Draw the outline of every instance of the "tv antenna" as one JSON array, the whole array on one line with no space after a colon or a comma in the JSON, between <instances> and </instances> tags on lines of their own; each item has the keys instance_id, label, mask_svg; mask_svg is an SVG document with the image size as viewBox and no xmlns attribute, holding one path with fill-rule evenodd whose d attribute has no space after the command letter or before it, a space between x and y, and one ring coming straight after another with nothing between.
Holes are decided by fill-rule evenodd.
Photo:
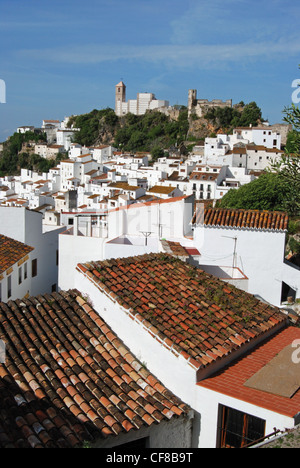
<instances>
[{"instance_id":1,"label":"tv antenna","mask_svg":"<svg viewBox=\"0 0 300 468\"><path fill-rule=\"evenodd\" d=\"M222 237L229 238L233 240L234 240L234 244L233 259L232 268L234 269L236 266L236 249L237 241L237 237L226 236L222 236Z\"/></svg>"},{"instance_id":2,"label":"tv antenna","mask_svg":"<svg viewBox=\"0 0 300 468\"><path fill-rule=\"evenodd\" d=\"M148 237L153 233L151 232L143 231L139 231L144 235L145 239L145 246L147 246L147 241Z\"/></svg>"}]
</instances>

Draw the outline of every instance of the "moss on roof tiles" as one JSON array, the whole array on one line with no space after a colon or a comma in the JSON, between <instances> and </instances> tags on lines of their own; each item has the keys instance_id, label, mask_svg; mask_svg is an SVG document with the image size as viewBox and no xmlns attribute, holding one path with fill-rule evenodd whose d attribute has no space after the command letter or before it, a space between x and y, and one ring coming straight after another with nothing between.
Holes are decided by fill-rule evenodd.
<instances>
[{"instance_id":1,"label":"moss on roof tiles","mask_svg":"<svg viewBox=\"0 0 300 468\"><path fill-rule=\"evenodd\" d=\"M95 283L101 292L109 294L113 287L115 300L129 313L143 321L143 325L147 324L149 332L153 333L153 327L161 341L171 340L172 346L179 354L185 353L197 361L200 367L211 361L236 349L253 338L258 337L279 324L283 326L287 320L286 316L278 309L259 301L256 297L218 279L209 274L166 253L160 253L91 263L77 266L85 274L91 279L95 278ZM116 288L119 283L122 287Z\"/></svg>"}]
</instances>

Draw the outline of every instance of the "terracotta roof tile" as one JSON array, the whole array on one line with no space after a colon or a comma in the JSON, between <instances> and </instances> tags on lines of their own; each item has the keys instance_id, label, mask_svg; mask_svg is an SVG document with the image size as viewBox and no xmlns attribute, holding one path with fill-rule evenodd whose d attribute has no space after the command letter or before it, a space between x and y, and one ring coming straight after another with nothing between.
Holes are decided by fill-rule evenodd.
<instances>
[{"instance_id":1,"label":"terracotta roof tile","mask_svg":"<svg viewBox=\"0 0 300 468\"><path fill-rule=\"evenodd\" d=\"M276 230L285 231L288 227L288 215L283 212L236 209L205 208L204 213L204 219L201 210L195 213L192 222L197 225L202 220L206 226L233 227L236 228L253 229Z\"/></svg>"},{"instance_id":2,"label":"terracotta roof tile","mask_svg":"<svg viewBox=\"0 0 300 468\"><path fill-rule=\"evenodd\" d=\"M113 297L130 317L142 323L153 336L176 354L185 357L191 365L197 368L204 366L235 350L253 338L260 336L278 324L284 325L287 321L286 316L278 309L265 304L252 295L238 289L192 266L169 254L161 253L134 257L79 264L76 269L93 281L100 291L109 296L113 284L121 284L122 288Z\"/></svg>"},{"instance_id":3,"label":"terracotta roof tile","mask_svg":"<svg viewBox=\"0 0 300 468\"><path fill-rule=\"evenodd\" d=\"M247 402L257 406L265 408L293 418L299 413L300 401L300 392L299 388L290 398L276 394L271 391L267 392L245 385L248 379L257 373L283 349L287 346L291 346L294 341L298 342L300 338L300 331L299 327L290 326L279 332L272 337L257 346L250 352L230 364L213 375L198 383L198 385ZM275 367L273 372L276 373Z\"/></svg>"},{"instance_id":4,"label":"terracotta roof tile","mask_svg":"<svg viewBox=\"0 0 300 468\"><path fill-rule=\"evenodd\" d=\"M0 274L12 266L31 252L34 248L27 245L21 242L15 240L9 237L0 234Z\"/></svg>"},{"instance_id":5,"label":"terracotta roof tile","mask_svg":"<svg viewBox=\"0 0 300 468\"><path fill-rule=\"evenodd\" d=\"M82 446L83 442L127 432L156 422L170 419L171 415L163 411L174 407L173 414L185 414L190 409L173 395L144 368L118 338L91 306L87 304L77 290L55 293L0 304L0 337L6 344L6 362L0 365L0 447L45 447L49 448Z\"/></svg>"}]
</instances>

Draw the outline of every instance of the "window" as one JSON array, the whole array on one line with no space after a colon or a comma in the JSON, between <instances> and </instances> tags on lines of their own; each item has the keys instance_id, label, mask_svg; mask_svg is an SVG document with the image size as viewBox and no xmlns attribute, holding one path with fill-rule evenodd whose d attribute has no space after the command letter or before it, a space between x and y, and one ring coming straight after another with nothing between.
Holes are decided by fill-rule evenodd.
<instances>
[{"instance_id":1,"label":"window","mask_svg":"<svg viewBox=\"0 0 300 468\"><path fill-rule=\"evenodd\" d=\"M218 435L218 444L219 448L240 448L256 441L264 437L265 433L265 421L259 418L242 412L225 406L220 406L219 416L220 420Z\"/></svg>"},{"instance_id":2,"label":"window","mask_svg":"<svg viewBox=\"0 0 300 468\"><path fill-rule=\"evenodd\" d=\"M2 300L2 284L0 281L0 303Z\"/></svg>"},{"instance_id":3,"label":"window","mask_svg":"<svg viewBox=\"0 0 300 468\"><path fill-rule=\"evenodd\" d=\"M24 266L24 280L27 279L27 263L25 263Z\"/></svg>"},{"instance_id":4,"label":"window","mask_svg":"<svg viewBox=\"0 0 300 468\"><path fill-rule=\"evenodd\" d=\"M35 260L32 260L32 277L38 276L37 275L37 259L33 259Z\"/></svg>"},{"instance_id":5,"label":"window","mask_svg":"<svg viewBox=\"0 0 300 468\"><path fill-rule=\"evenodd\" d=\"M18 272L18 284L21 284L22 282L22 267L19 267Z\"/></svg>"},{"instance_id":6,"label":"window","mask_svg":"<svg viewBox=\"0 0 300 468\"><path fill-rule=\"evenodd\" d=\"M12 287L11 276L8 276L7 281L7 298L10 298L12 294Z\"/></svg>"},{"instance_id":7,"label":"window","mask_svg":"<svg viewBox=\"0 0 300 468\"><path fill-rule=\"evenodd\" d=\"M284 282L282 282L281 297L281 302L294 302L296 297L296 290L295 290L286 283Z\"/></svg>"}]
</instances>

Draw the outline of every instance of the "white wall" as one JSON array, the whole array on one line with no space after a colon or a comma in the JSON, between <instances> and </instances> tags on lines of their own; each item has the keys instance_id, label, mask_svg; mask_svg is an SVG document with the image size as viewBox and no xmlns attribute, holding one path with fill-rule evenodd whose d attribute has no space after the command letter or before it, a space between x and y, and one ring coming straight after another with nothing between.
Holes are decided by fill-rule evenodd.
<instances>
[{"instance_id":1,"label":"white wall","mask_svg":"<svg viewBox=\"0 0 300 468\"><path fill-rule=\"evenodd\" d=\"M32 281L31 276L31 262L33 253L32 252L27 255L28 259L20 265L16 263L10 268L1 274L0 275L1 301L6 302L9 300L22 299L26 295L32 295L32 290L31 285ZM12 296L8 297L8 277L11 277L11 295ZM21 282L19 285L19 269L21 269ZM27 272L27 276L25 279L25 267ZM7 274L10 270L12 273Z\"/></svg>"},{"instance_id":2,"label":"white wall","mask_svg":"<svg viewBox=\"0 0 300 468\"><path fill-rule=\"evenodd\" d=\"M242 138L249 140L250 143L254 143L256 145L262 145L271 148L275 147L279 149L281 148L281 136L279 132L275 132L271 130L271 129L267 127L262 129L253 127L255 128L240 129L234 130L234 134L238 132L241 134ZM274 140L276 140L276 144L274 144Z\"/></svg>"},{"instance_id":3,"label":"white wall","mask_svg":"<svg viewBox=\"0 0 300 468\"><path fill-rule=\"evenodd\" d=\"M131 236L129 237L125 236L125 237L116 239L105 243L103 248L104 250L103 259L118 258L142 255L150 253L156 253L160 251L160 245L157 237L154 238L150 237L146 238L142 236Z\"/></svg>"},{"instance_id":4,"label":"white wall","mask_svg":"<svg viewBox=\"0 0 300 468\"><path fill-rule=\"evenodd\" d=\"M66 290L74 288L74 278L76 265L81 262L95 261L104 259L103 254L103 246L106 239L94 237L77 236L64 234L63 233L59 235L59 261L58 284L59 290Z\"/></svg>"},{"instance_id":5,"label":"white wall","mask_svg":"<svg viewBox=\"0 0 300 468\"><path fill-rule=\"evenodd\" d=\"M274 432L274 427L281 430L294 427L294 419L271 411L259 406L253 405L244 401L233 398L224 394L213 391L197 385L196 400L196 406L201 414L201 426L205 429L201 431L199 441L199 448L215 448L217 444L219 405L227 406L229 407L260 418L266 421L265 436Z\"/></svg>"},{"instance_id":6,"label":"white wall","mask_svg":"<svg viewBox=\"0 0 300 468\"><path fill-rule=\"evenodd\" d=\"M176 201L168 201L160 203L140 204L138 206L132 205L127 209L121 209L108 213L108 222L109 232L108 237L112 239L124 234L133 235L143 235L142 232L151 232L153 236L170 239L181 238L189 231L189 223L193 214L193 197L188 198Z\"/></svg>"},{"instance_id":7,"label":"white wall","mask_svg":"<svg viewBox=\"0 0 300 468\"><path fill-rule=\"evenodd\" d=\"M283 261L285 241L285 233L281 232L271 232L254 230L207 227L195 227L194 232L194 240L196 248L201 252L200 264L210 265L229 266L233 265L234 241L233 237L237 237L236 248L236 260L235 265L249 278L248 285L248 292L260 296L265 300L276 306L280 306L281 302L281 284L283 276L283 270L284 266Z\"/></svg>"},{"instance_id":8,"label":"white wall","mask_svg":"<svg viewBox=\"0 0 300 468\"><path fill-rule=\"evenodd\" d=\"M32 279L32 294L35 295L50 292L53 285L58 283L58 267L57 262L58 240L58 234L65 229L60 228L44 233L42 231L42 214L34 211L27 210L26 208L8 207L0 207L0 233L33 247L32 259L37 258L37 276Z\"/></svg>"}]
</instances>

